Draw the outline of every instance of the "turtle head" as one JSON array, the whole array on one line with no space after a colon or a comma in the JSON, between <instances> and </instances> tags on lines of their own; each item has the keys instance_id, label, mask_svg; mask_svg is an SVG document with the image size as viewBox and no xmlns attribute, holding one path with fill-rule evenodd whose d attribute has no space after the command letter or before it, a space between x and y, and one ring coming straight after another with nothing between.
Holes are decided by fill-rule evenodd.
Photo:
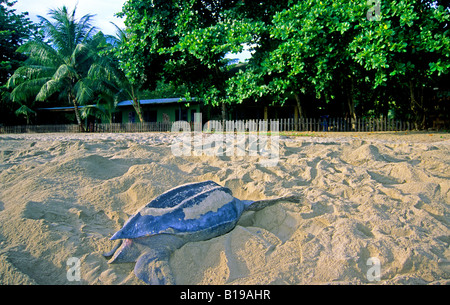
<instances>
[{"instance_id":1,"label":"turtle head","mask_svg":"<svg viewBox=\"0 0 450 305\"><path fill-rule=\"evenodd\" d=\"M140 215L138 212L137 214L129 218L127 221L120 230L115 233L110 239L111 240L123 239L132 238L136 238L141 236L139 231L139 227Z\"/></svg>"},{"instance_id":2,"label":"turtle head","mask_svg":"<svg viewBox=\"0 0 450 305\"><path fill-rule=\"evenodd\" d=\"M124 237L123 231L122 229L118 231L109 239L112 240L123 239L127 237Z\"/></svg>"}]
</instances>

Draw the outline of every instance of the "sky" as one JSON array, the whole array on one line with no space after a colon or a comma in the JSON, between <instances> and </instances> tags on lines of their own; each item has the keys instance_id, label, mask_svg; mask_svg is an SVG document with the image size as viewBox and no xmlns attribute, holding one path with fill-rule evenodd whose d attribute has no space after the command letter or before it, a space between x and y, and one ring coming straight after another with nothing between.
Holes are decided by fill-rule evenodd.
<instances>
[{"instance_id":1,"label":"sky","mask_svg":"<svg viewBox=\"0 0 450 305\"><path fill-rule=\"evenodd\" d=\"M12 7L19 12L28 12L30 19L34 22L38 22L38 15L48 18L47 12L51 9L61 7L65 4L71 12L77 4L77 11L76 16L79 18L87 14L92 14L96 15L94 19L94 25L105 34L115 35L116 31L115 27L109 22L113 22L123 29L124 27L123 19L114 17L114 14L121 11L122 7L126 0L18 0L16 4Z\"/></svg>"}]
</instances>

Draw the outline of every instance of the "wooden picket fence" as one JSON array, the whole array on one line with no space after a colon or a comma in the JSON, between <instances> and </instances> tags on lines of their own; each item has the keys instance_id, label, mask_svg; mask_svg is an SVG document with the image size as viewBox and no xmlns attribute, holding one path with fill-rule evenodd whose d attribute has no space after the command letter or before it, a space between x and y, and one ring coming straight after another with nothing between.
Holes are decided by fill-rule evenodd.
<instances>
[{"instance_id":1,"label":"wooden picket fence","mask_svg":"<svg viewBox=\"0 0 450 305\"><path fill-rule=\"evenodd\" d=\"M391 131L409 131L413 125L408 122L384 118L378 119L374 118L362 119L328 118L302 118L297 121L293 119L265 120L216 121L211 121L203 126L202 130L210 130L212 125L215 130L220 129L227 132L229 126L234 126L234 130L239 131L260 131L258 130L270 131L272 122L278 122L278 128L280 132L287 131L320 132L326 131L331 132L349 132L347 131L362 132ZM120 123L92 124L86 127L88 132L114 133L158 132L170 132L174 122L147 122L145 123ZM34 125L12 126L0 126L0 134L37 133L75 133L80 132L78 125L71 124L65 125ZM195 130L194 123L190 123L191 131Z\"/></svg>"},{"instance_id":2,"label":"wooden picket fence","mask_svg":"<svg viewBox=\"0 0 450 305\"><path fill-rule=\"evenodd\" d=\"M349 132L347 131L359 132L394 131L409 131L413 125L409 122L384 118L380 119L374 118L363 119L331 118L326 119L322 118L318 119L314 118L303 118L298 121L298 123L293 119L280 119L280 131L319 131L342 132Z\"/></svg>"},{"instance_id":3,"label":"wooden picket fence","mask_svg":"<svg viewBox=\"0 0 450 305\"><path fill-rule=\"evenodd\" d=\"M0 126L0 134L12 134L33 133L75 133L79 132L79 126L75 124L66 124L64 125L31 125L9 126Z\"/></svg>"},{"instance_id":4,"label":"wooden picket fence","mask_svg":"<svg viewBox=\"0 0 450 305\"><path fill-rule=\"evenodd\" d=\"M171 131L172 126L173 122L145 122L143 123L111 123L97 124L88 127L89 131L93 132L114 133L125 133L148 132L167 132Z\"/></svg>"}]
</instances>

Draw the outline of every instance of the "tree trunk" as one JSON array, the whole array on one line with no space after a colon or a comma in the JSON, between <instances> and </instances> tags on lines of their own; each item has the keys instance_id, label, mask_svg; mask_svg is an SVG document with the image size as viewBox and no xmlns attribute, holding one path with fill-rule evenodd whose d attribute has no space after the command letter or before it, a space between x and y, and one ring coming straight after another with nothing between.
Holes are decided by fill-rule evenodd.
<instances>
[{"instance_id":1,"label":"tree trunk","mask_svg":"<svg viewBox=\"0 0 450 305\"><path fill-rule=\"evenodd\" d=\"M226 121L227 117L226 109L226 105L225 102L222 102L222 121Z\"/></svg>"},{"instance_id":2,"label":"tree trunk","mask_svg":"<svg viewBox=\"0 0 450 305\"><path fill-rule=\"evenodd\" d=\"M300 119L304 118L303 117L303 111L302 109L299 95L296 92L294 95L296 101L298 113L298 115L296 119L295 125L297 126L297 130L300 130Z\"/></svg>"},{"instance_id":3,"label":"tree trunk","mask_svg":"<svg viewBox=\"0 0 450 305\"><path fill-rule=\"evenodd\" d=\"M354 103L354 96L353 94L354 90L353 79L351 79L351 88L349 93L348 94L348 102L349 114L351 119L356 120L355 106Z\"/></svg>"},{"instance_id":4,"label":"tree trunk","mask_svg":"<svg viewBox=\"0 0 450 305\"><path fill-rule=\"evenodd\" d=\"M69 98L73 104L74 105L74 109L76 118L80 131L81 132L85 132L85 129L82 123L81 118L79 111L79 110L76 99L75 98L72 94L69 94Z\"/></svg>"},{"instance_id":5,"label":"tree trunk","mask_svg":"<svg viewBox=\"0 0 450 305\"><path fill-rule=\"evenodd\" d=\"M420 100L420 103L417 101L414 90L414 85L412 81L409 82L410 96L410 104L411 110L414 116L414 122L416 129L421 130L425 128L425 114L423 104L423 89L420 95L420 91L419 93L420 97L419 102Z\"/></svg>"},{"instance_id":6,"label":"tree trunk","mask_svg":"<svg viewBox=\"0 0 450 305\"><path fill-rule=\"evenodd\" d=\"M303 112L301 105L301 103L299 95L297 93L295 94L294 95L297 105L298 111L298 116L299 118L303 118L304 115Z\"/></svg>"},{"instance_id":7,"label":"tree trunk","mask_svg":"<svg viewBox=\"0 0 450 305\"><path fill-rule=\"evenodd\" d=\"M353 96L349 96L348 99L349 114L350 118L356 120L356 115L354 107L354 100Z\"/></svg>"},{"instance_id":8,"label":"tree trunk","mask_svg":"<svg viewBox=\"0 0 450 305\"><path fill-rule=\"evenodd\" d=\"M142 113L140 102L137 97L133 97L133 106L136 112L141 123L144 123L144 119Z\"/></svg>"},{"instance_id":9,"label":"tree trunk","mask_svg":"<svg viewBox=\"0 0 450 305\"><path fill-rule=\"evenodd\" d=\"M354 98L354 89L353 78L351 78L351 86L350 91L347 95L348 107L349 111L349 115L351 122L352 130L356 130L356 116Z\"/></svg>"},{"instance_id":10,"label":"tree trunk","mask_svg":"<svg viewBox=\"0 0 450 305\"><path fill-rule=\"evenodd\" d=\"M303 111L301 105L300 97L296 92L294 95L296 101L298 113L295 124L296 125L298 130L300 130L300 118L301 120L304 116Z\"/></svg>"}]
</instances>

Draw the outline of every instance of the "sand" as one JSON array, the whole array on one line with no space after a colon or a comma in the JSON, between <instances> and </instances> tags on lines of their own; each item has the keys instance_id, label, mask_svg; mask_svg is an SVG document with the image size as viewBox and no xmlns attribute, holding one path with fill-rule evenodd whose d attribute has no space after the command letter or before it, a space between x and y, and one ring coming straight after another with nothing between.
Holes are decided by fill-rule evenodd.
<instances>
[{"instance_id":1,"label":"sand","mask_svg":"<svg viewBox=\"0 0 450 305\"><path fill-rule=\"evenodd\" d=\"M264 199L299 193L301 200L295 203L283 202L256 212L245 212L234 231L210 240L187 244L172 254L170 264L177 284L328 284L339 283L362 284L450 284L450 208L450 135L421 133L310 133L306 136L282 136L280 140L280 159L276 167L262 167L258 156L174 156L169 146L176 135L165 133L144 133L140 134L46 134L0 135L0 284L142 284L133 274L134 264L108 265L102 253L110 250L114 244L109 239L135 211L166 190L185 183L212 180L231 189L236 197L247 200ZM73 256L80 261L80 281L68 281L68 262ZM374 281L367 273L374 275L372 266L379 267L381 281ZM369 258L378 260L380 265L367 265Z\"/></svg>"}]
</instances>

